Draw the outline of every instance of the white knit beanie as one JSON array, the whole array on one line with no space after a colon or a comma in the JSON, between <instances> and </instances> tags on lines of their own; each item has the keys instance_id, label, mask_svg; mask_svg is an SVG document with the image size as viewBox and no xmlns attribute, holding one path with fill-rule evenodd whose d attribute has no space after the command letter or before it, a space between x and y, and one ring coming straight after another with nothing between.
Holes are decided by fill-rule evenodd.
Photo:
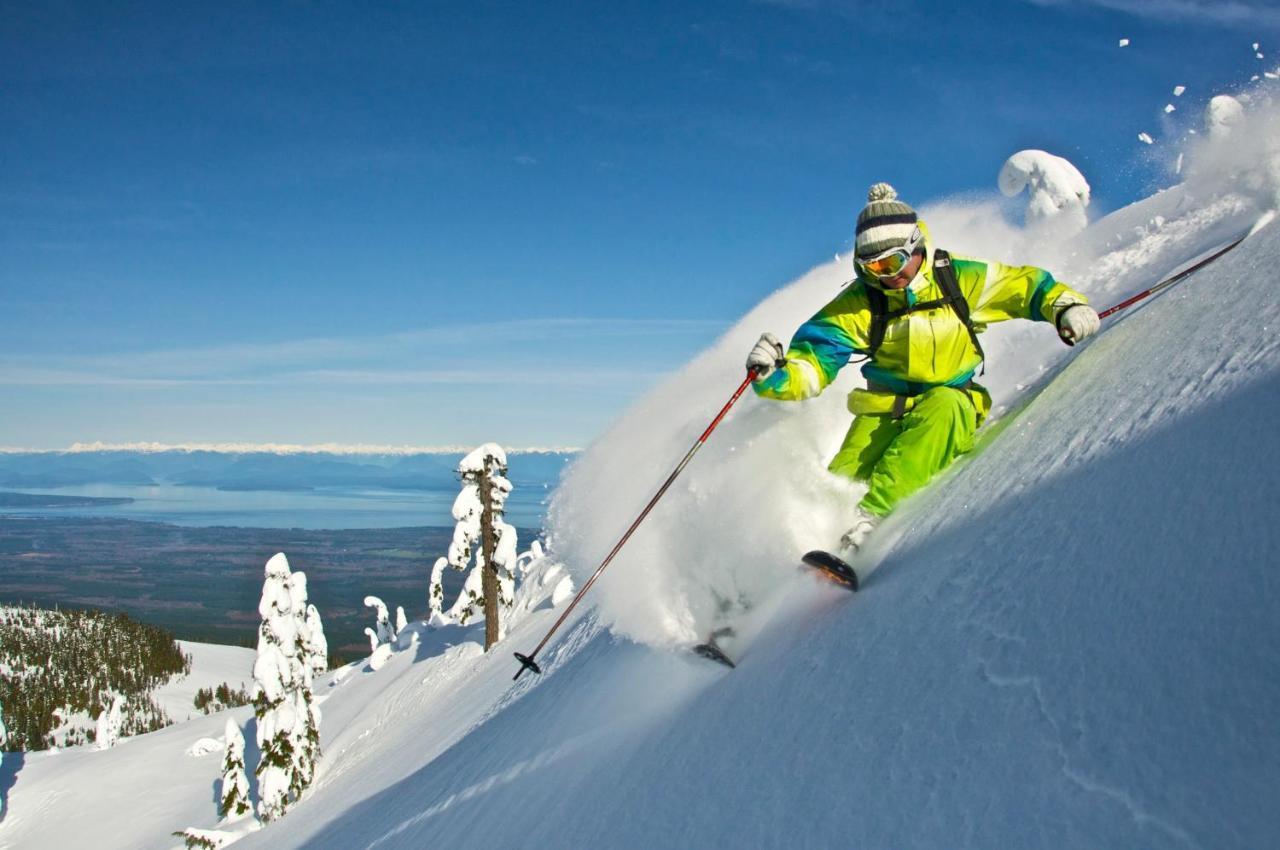
<instances>
[{"instance_id":1,"label":"white knit beanie","mask_svg":"<svg viewBox=\"0 0 1280 850\"><path fill-rule=\"evenodd\" d=\"M880 253L906 244L912 237L917 226L918 217L914 209L905 203L897 200L897 191L887 183L878 183L869 188L867 204L858 216L855 240L855 252L857 257L867 259Z\"/></svg>"}]
</instances>

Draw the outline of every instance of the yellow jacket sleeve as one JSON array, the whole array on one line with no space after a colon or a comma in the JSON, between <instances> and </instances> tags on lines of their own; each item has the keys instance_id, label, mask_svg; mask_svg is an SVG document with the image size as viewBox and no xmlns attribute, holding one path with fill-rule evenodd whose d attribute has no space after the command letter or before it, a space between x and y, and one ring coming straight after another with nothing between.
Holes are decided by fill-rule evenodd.
<instances>
[{"instance_id":1,"label":"yellow jacket sleeve","mask_svg":"<svg viewBox=\"0 0 1280 850\"><path fill-rule=\"evenodd\" d=\"M818 395L827 387L855 353L864 352L869 344L870 313L865 294L860 286L850 286L796 331L786 352L787 365L771 374L767 379L755 382L753 386L757 394L763 397L785 400L802 400Z\"/></svg>"},{"instance_id":2,"label":"yellow jacket sleeve","mask_svg":"<svg viewBox=\"0 0 1280 850\"><path fill-rule=\"evenodd\" d=\"M977 283L976 278L981 277L981 288L975 301L971 296L971 320L979 327L1017 318L1054 323L1059 313L1066 305L1076 303L1087 304L1088 300L1084 295L1059 282L1046 270L1033 266L1013 266L994 261L955 258L956 269L962 280L962 288L969 294L975 287L965 285L964 277L970 277L969 283Z\"/></svg>"}]
</instances>

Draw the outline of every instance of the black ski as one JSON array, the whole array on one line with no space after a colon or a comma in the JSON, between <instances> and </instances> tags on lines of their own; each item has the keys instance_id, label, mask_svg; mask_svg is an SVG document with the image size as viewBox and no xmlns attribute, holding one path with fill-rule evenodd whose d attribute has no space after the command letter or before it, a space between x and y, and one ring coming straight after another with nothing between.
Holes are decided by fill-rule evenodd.
<instances>
[{"instance_id":1,"label":"black ski","mask_svg":"<svg viewBox=\"0 0 1280 850\"><path fill-rule=\"evenodd\" d=\"M730 668L735 668L735 664L718 644L718 639L725 637L732 637L735 633L731 627L722 627L713 631L706 642L692 647L694 653L704 658L724 665Z\"/></svg>"},{"instance_id":2,"label":"black ski","mask_svg":"<svg viewBox=\"0 0 1280 850\"><path fill-rule=\"evenodd\" d=\"M851 592L856 592L859 588L859 580L857 574L851 566L843 560L828 552L821 550L814 550L805 554L801 560L807 566L816 570L826 578L845 587Z\"/></svg>"},{"instance_id":3,"label":"black ski","mask_svg":"<svg viewBox=\"0 0 1280 850\"><path fill-rule=\"evenodd\" d=\"M692 651L696 654L707 659L724 665L730 668L734 668L736 666L732 660L718 647L713 643L703 643L692 647Z\"/></svg>"}]
</instances>

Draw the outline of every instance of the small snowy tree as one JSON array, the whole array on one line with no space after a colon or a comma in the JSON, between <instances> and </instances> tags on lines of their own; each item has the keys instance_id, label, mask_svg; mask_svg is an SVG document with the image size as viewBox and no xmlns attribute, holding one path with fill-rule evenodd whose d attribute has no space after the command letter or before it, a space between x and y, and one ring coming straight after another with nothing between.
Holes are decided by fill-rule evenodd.
<instances>
[{"instance_id":1,"label":"small snowy tree","mask_svg":"<svg viewBox=\"0 0 1280 850\"><path fill-rule=\"evenodd\" d=\"M3 761L4 747L7 741L7 731L3 717L3 706L0 704L0 765ZM4 816L4 803L5 797L0 794L0 817Z\"/></svg>"},{"instance_id":2,"label":"small snowy tree","mask_svg":"<svg viewBox=\"0 0 1280 850\"><path fill-rule=\"evenodd\" d=\"M308 639L306 647L307 651L307 657L313 676L325 673L328 669L328 646L321 619L318 609L313 605L308 604L306 608L305 622L307 627Z\"/></svg>"},{"instance_id":3,"label":"small snowy tree","mask_svg":"<svg viewBox=\"0 0 1280 850\"><path fill-rule=\"evenodd\" d=\"M529 550L517 556L515 568L515 572L522 576L526 575L533 564L542 559L545 555L542 547L540 541L535 539L531 544Z\"/></svg>"},{"instance_id":4,"label":"small snowy tree","mask_svg":"<svg viewBox=\"0 0 1280 850\"><path fill-rule=\"evenodd\" d=\"M95 733L96 748L101 751L114 747L118 740L122 726L122 718L124 698L117 694L109 707L104 707L98 718Z\"/></svg>"},{"instance_id":5,"label":"small snowy tree","mask_svg":"<svg viewBox=\"0 0 1280 850\"><path fill-rule=\"evenodd\" d=\"M1230 135L1232 128L1241 122L1244 116L1244 109L1240 101L1229 95L1217 95L1212 98L1206 107L1204 117L1206 131L1211 139L1220 139Z\"/></svg>"},{"instance_id":6,"label":"small snowy tree","mask_svg":"<svg viewBox=\"0 0 1280 850\"><path fill-rule=\"evenodd\" d=\"M259 608L262 621L259 631L258 654L254 669L255 681L254 699L260 760L255 772L259 779L259 816L266 822L281 816L311 782L319 755L319 711L312 698L312 668L306 655L310 637L306 619L306 575L291 573L286 557L281 552L268 560Z\"/></svg>"},{"instance_id":7,"label":"small snowy tree","mask_svg":"<svg viewBox=\"0 0 1280 850\"><path fill-rule=\"evenodd\" d=\"M1025 216L1026 225L1031 226L1052 222L1076 232L1088 225L1085 210L1090 201L1090 186L1081 173L1067 160L1040 150L1030 149L1014 154L1004 164L998 176L999 188L1006 197L1013 197L1026 189L1029 195L1029 202Z\"/></svg>"},{"instance_id":8,"label":"small snowy tree","mask_svg":"<svg viewBox=\"0 0 1280 850\"><path fill-rule=\"evenodd\" d=\"M431 572L429 583L428 616L428 623L433 626L445 625L449 620L443 611L444 600L443 583L443 570L450 565L448 558L441 557L436 560Z\"/></svg>"},{"instance_id":9,"label":"small snowy tree","mask_svg":"<svg viewBox=\"0 0 1280 850\"><path fill-rule=\"evenodd\" d=\"M484 611L486 622L486 650L502 636L500 607L510 607L514 597L514 579L511 570L516 560L517 536L515 528L503 521L505 502L513 487L506 477L507 463L505 453L498 445L490 443L479 447L461 460L458 469L463 485L453 507L453 516L457 522L447 558L448 564L456 570L465 570L474 556L474 566L465 581L462 591L447 615L450 619L465 625L479 612Z\"/></svg>"},{"instance_id":10,"label":"small snowy tree","mask_svg":"<svg viewBox=\"0 0 1280 850\"><path fill-rule=\"evenodd\" d=\"M374 608L376 613L376 640L378 645L394 642L396 636L396 631L392 626L389 613L386 604L378 597L370 595L364 598L363 603L366 607Z\"/></svg>"},{"instance_id":11,"label":"small snowy tree","mask_svg":"<svg viewBox=\"0 0 1280 850\"><path fill-rule=\"evenodd\" d=\"M252 808L249 798L249 788L244 759L244 739L239 727L232 718L227 718L225 730L225 744L219 812L222 817L229 821L239 820L252 812Z\"/></svg>"},{"instance_id":12,"label":"small snowy tree","mask_svg":"<svg viewBox=\"0 0 1280 850\"><path fill-rule=\"evenodd\" d=\"M407 618L403 606L397 606L396 613L395 628L396 636L399 637L406 629L408 625Z\"/></svg>"}]
</instances>

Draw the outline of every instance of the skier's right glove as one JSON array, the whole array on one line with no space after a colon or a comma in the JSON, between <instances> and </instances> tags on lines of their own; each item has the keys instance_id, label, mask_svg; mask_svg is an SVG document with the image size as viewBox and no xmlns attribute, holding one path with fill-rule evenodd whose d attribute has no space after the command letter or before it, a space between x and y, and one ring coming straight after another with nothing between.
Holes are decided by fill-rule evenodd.
<instances>
[{"instance_id":1,"label":"skier's right glove","mask_svg":"<svg viewBox=\"0 0 1280 850\"><path fill-rule=\"evenodd\" d=\"M1057 316L1056 325L1061 339L1069 346L1073 346L1078 342L1096 333L1100 326L1100 319L1098 313L1090 306L1077 302L1068 304L1061 309Z\"/></svg>"},{"instance_id":2,"label":"skier's right glove","mask_svg":"<svg viewBox=\"0 0 1280 850\"><path fill-rule=\"evenodd\" d=\"M765 379L777 369L785 365L785 349L775 336L770 333L764 333L751 351L746 361L746 369L755 371L757 381Z\"/></svg>"}]
</instances>

